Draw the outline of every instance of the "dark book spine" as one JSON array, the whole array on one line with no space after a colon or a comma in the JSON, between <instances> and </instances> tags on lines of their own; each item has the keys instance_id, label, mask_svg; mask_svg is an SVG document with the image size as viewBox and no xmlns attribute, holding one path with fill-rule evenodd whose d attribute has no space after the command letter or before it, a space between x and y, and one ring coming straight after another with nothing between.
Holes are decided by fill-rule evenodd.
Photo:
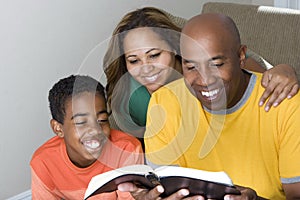
<instances>
[{"instance_id":1,"label":"dark book spine","mask_svg":"<svg viewBox=\"0 0 300 200\"><path fill-rule=\"evenodd\" d=\"M155 173L151 172L150 172L144 176L155 186L160 185L160 179Z\"/></svg>"}]
</instances>

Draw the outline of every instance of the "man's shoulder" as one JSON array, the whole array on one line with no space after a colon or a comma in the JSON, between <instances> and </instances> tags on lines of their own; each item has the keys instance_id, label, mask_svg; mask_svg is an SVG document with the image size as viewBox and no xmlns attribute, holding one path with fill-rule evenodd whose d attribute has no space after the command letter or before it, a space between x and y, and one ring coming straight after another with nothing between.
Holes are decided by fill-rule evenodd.
<instances>
[{"instance_id":1,"label":"man's shoulder","mask_svg":"<svg viewBox=\"0 0 300 200\"><path fill-rule=\"evenodd\" d=\"M184 78L180 78L180 79L173 81L167 84L160 88L151 95L154 96L162 96L167 97L168 94L173 94L177 95L178 94L185 93L189 90L188 89L185 83Z\"/></svg>"}]
</instances>

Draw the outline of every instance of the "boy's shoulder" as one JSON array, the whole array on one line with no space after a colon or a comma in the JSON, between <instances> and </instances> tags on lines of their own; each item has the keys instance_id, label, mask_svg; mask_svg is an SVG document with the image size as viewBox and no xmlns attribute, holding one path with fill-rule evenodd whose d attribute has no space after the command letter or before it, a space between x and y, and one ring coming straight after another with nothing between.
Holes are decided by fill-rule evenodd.
<instances>
[{"instance_id":1,"label":"boy's shoulder","mask_svg":"<svg viewBox=\"0 0 300 200\"><path fill-rule=\"evenodd\" d=\"M136 146L136 147L141 145L138 139L131 135L122 131L114 129L111 129L110 137L110 141L114 144L121 147L121 146L128 145Z\"/></svg>"},{"instance_id":2,"label":"boy's shoulder","mask_svg":"<svg viewBox=\"0 0 300 200\"><path fill-rule=\"evenodd\" d=\"M64 146L63 139L58 137L59 136L55 136L48 140L37 149L32 156L30 163L30 165L36 172L37 174L37 171L42 172L47 171L47 166L44 165L49 165L56 165L62 161L62 157L61 159L63 144Z\"/></svg>"},{"instance_id":3,"label":"boy's shoulder","mask_svg":"<svg viewBox=\"0 0 300 200\"><path fill-rule=\"evenodd\" d=\"M112 142L116 142L125 140L134 142L134 144L137 140L138 141L135 137L129 134L119 130L113 129L111 129L110 135L110 139Z\"/></svg>"},{"instance_id":4,"label":"boy's shoulder","mask_svg":"<svg viewBox=\"0 0 300 200\"><path fill-rule=\"evenodd\" d=\"M57 153L55 152L59 151L61 145L63 141L63 139L58 137L59 136L54 136L48 140L43 144L34 152L33 157L33 158L36 157L44 155L42 154L46 154Z\"/></svg>"}]
</instances>

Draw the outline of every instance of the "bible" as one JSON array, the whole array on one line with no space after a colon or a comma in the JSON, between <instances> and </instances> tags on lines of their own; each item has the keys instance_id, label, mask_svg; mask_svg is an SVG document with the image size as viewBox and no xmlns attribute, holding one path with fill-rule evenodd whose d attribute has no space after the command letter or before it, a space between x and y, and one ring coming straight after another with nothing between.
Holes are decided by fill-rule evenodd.
<instances>
[{"instance_id":1,"label":"bible","mask_svg":"<svg viewBox=\"0 0 300 200\"><path fill-rule=\"evenodd\" d=\"M190 196L197 195L201 195L206 198L217 199L223 199L224 195L229 194L234 194L239 195L240 191L235 188L229 176L224 172L213 172L174 166L163 166L159 167L154 170L149 165L131 165L110 171L94 176L91 180L85 193L84 199L87 199L92 196L100 193L116 191L118 185L125 182L131 182L142 188L151 189L159 184L164 187L164 192L160 197L166 197L181 189L185 188L190 191Z\"/></svg>"}]
</instances>

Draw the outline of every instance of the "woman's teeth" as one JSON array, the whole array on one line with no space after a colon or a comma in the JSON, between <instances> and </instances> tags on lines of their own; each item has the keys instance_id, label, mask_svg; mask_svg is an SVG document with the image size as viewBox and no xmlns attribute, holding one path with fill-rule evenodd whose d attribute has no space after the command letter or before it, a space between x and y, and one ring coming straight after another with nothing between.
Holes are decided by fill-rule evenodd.
<instances>
[{"instance_id":1,"label":"woman's teeth","mask_svg":"<svg viewBox=\"0 0 300 200\"><path fill-rule=\"evenodd\" d=\"M145 76L144 79L149 82L152 82L156 81L157 77L158 79L158 73L152 76Z\"/></svg>"}]
</instances>

